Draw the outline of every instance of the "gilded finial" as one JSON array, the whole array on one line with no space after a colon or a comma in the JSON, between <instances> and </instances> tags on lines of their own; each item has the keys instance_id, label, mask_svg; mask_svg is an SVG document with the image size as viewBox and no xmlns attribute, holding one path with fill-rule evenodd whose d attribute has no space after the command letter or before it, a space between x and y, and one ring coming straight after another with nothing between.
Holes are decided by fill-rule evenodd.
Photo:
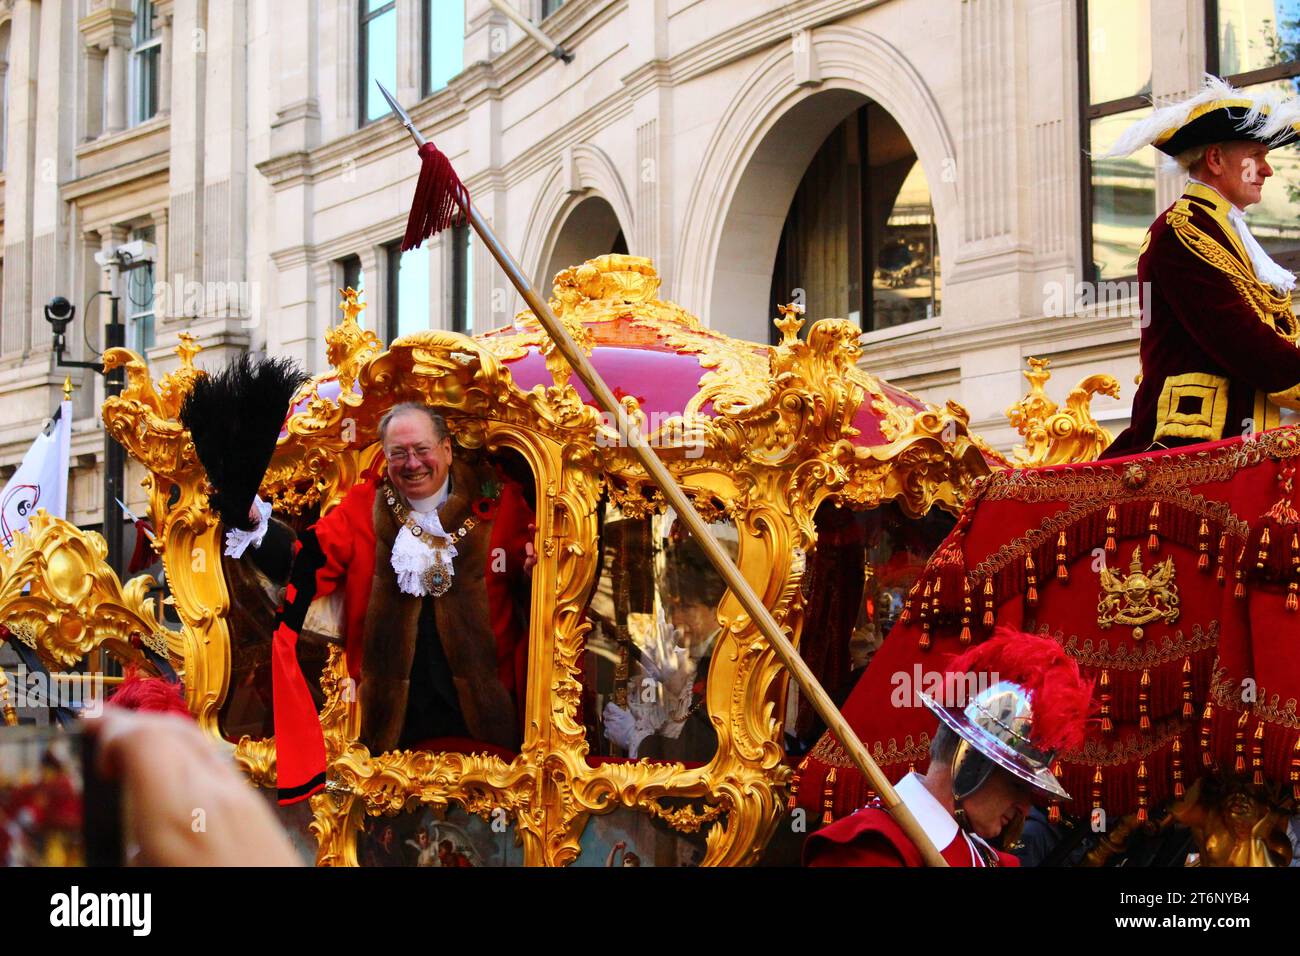
<instances>
[{"instance_id":1,"label":"gilded finial","mask_svg":"<svg viewBox=\"0 0 1300 956\"><path fill-rule=\"evenodd\" d=\"M65 376L65 380L63 384L63 401L70 401L72 395L73 387L70 376Z\"/></svg>"},{"instance_id":2,"label":"gilded finial","mask_svg":"<svg viewBox=\"0 0 1300 956\"><path fill-rule=\"evenodd\" d=\"M344 321L359 325L358 316L365 308L367 304L358 300L359 292L351 287L338 290L343 297L340 307L344 314Z\"/></svg>"},{"instance_id":3,"label":"gilded finial","mask_svg":"<svg viewBox=\"0 0 1300 956\"><path fill-rule=\"evenodd\" d=\"M194 357L202 350L202 346L198 344L196 337L190 332L179 332L176 351L181 360L182 368L193 368Z\"/></svg>"},{"instance_id":4,"label":"gilded finial","mask_svg":"<svg viewBox=\"0 0 1300 956\"><path fill-rule=\"evenodd\" d=\"M779 305L778 310L781 314L782 318L774 320L774 324L783 334L782 345L789 345L798 341L798 333L804 322L803 316L805 312L805 307L797 303L790 303L785 305Z\"/></svg>"}]
</instances>

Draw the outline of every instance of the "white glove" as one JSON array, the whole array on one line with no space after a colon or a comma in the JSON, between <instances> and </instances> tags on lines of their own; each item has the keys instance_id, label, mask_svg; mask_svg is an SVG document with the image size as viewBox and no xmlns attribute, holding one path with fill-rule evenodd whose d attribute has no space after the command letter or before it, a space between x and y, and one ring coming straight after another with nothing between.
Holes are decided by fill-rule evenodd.
<instances>
[{"instance_id":1,"label":"white glove","mask_svg":"<svg viewBox=\"0 0 1300 956\"><path fill-rule=\"evenodd\" d=\"M228 529L225 538L225 555L239 560L251 543L254 548L259 548L267 532L272 511L272 506L268 503L261 500L260 496L255 498L254 505L260 517L257 527L250 531L234 528Z\"/></svg>"}]
</instances>

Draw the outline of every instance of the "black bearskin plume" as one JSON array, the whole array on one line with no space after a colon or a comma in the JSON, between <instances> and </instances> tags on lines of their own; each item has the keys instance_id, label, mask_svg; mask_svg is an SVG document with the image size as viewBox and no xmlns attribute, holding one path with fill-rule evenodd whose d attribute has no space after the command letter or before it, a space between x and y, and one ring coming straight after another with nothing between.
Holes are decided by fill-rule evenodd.
<instances>
[{"instance_id":1,"label":"black bearskin plume","mask_svg":"<svg viewBox=\"0 0 1300 956\"><path fill-rule=\"evenodd\" d=\"M180 411L180 421L189 430L199 459L214 490L210 501L226 526L250 531L249 511L271 459L293 395L308 378L292 359L255 358L245 353L218 373L197 377Z\"/></svg>"}]
</instances>

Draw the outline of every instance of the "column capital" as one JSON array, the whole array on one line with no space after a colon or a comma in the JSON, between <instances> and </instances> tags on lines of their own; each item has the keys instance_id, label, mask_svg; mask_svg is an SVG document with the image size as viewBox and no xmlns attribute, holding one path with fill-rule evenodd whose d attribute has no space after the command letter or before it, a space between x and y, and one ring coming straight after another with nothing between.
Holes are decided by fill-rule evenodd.
<instances>
[{"instance_id":1,"label":"column capital","mask_svg":"<svg viewBox=\"0 0 1300 956\"><path fill-rule=\"evenodd\" d=\"M132 44L132 34L135 17L129 5L123 5L125 0L108 0L77 22L79 30L87 47L96 47L105 51L112 46L130 48Z\"/></svg>"}]
</instances>

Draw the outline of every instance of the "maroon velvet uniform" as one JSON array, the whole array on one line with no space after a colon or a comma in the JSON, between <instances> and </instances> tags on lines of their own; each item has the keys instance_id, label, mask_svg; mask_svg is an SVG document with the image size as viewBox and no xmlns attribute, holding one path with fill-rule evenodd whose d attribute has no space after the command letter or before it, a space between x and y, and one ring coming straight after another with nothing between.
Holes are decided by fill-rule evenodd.
<instances>
[{"instance_id":1,"label":"maroon velvet uniform","mask_svg":"<svg viewBox=\"0 0 1300 956\"><path fill-rule=\"evenodd\" d=\"M1278 426L1278 408L1267 400L1268 393L1285 391L1300 383L1300 351L1280 333L1294 334L1295 319L1290 310L1290 296L1262 287L1228 217L1230 203L1215 191L1199 183L1189 183L1184 195L1152 224L1137 265L1144 320L1140 349L1142 379L1133 403L1132 423L1105 452L1103 458L1220 439Z\"/></svg>"}]
</instances>

